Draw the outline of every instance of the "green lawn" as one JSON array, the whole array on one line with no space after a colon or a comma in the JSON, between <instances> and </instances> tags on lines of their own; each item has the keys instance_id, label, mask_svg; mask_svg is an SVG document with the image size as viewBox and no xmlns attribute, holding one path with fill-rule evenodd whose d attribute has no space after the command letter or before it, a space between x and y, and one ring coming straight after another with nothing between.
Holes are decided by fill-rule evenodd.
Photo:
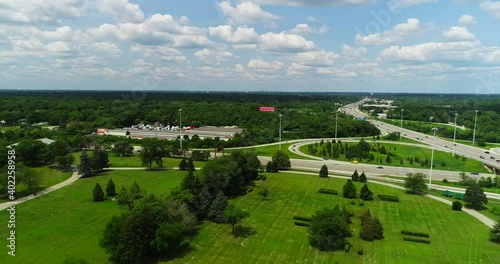
<instances>
[{"instance_id":1,"label":"green lawn","mask_svg":"<svg viewBox=\"0 0 500 264\"><path fill-rule=\"evenodd\" d=\"M40 175L40 190L57 184L66 180L72 176L72 172L64 172L60 170L51 169L47 166L32 168L33 172ZM27 188L25 184L19 184L16 188L16 198L20 198L27 195ZM4 195L0 195L0 202L8 201Z\"/></svg>"},{"instance_id":2,"label":"green lawn","mask_svg":"<svg viewBox=\"0 0 500 264\"><path fill-rule=\"evenodd\" d=\"M388 156L375 151L371 151L375 158L374 161L363 160L362 163L388 165L393 166L404 167L423 168L417 161L412 164L407 160L411 157L417 157L422 160L431 159L431 149L414 146L400 145L396 143L393 144L389 143L378 143L368 142L372 147L375 143L385 147L387 151L394 153L398 157L391 157L392 161L390 164L386 163L386 157ZM489 171L485 168L481 162L467 158L463 161L461 157L457 159L452 157L450 153L434 150L434 169L441 170L475 172L489 173ZM324 157L321 152L321 147L318 143L318 151L315 155L308 151L307 145L302 146L299 150L305 153L319 157ZM348 161L343 153L338 160L344 161ZM446 167L441 166L441 162L445 162ZM357 143L346 143L351 146ZM400 163L400 158L403 158L403 164ZM382 162L377 162L378 158L382 160Z\"/></svg>"},{"instance_id":3,"label":"green lawn","mask_svg":"<svg viewBox=\"0 0 500 264\"><path fill-rule=\"evenodd\" d=\"M487 150L491 148L499 148L500 146L500 144L496 143L486 143L486 145L485 147L481 147L477 145L477 143L474 145L473 146L472 141L464 140L456 140L456 142L462 144L470 146L472 146L480 148ZM452 140L446 139L448 140L452 142Z\"/></svg>"},{"instance_id":4,"label":"green lawn","mask_svg":"<svg viewBox=\"0 0 500 264\"><path fill-rule=\"evenodd\" d=\"M4 252L0 256L0 263L60 263L68 256L85 259L90 263L106 263L107 257L104 251L97 245L106 222L113 216L125 211L109 199L100 203L92 203L92 190L97 182L104 188L110 176L115 183L118 192L123 185L128 189L135 179L141 188L158 195L166 193L174 187L178 186L185 172L173 170L165 171L116 171L108 172L104 175L86 179L81 179L71 185L38 198L16 206L16 241L17 247L15 260ZM0 211L0 223L8 223L8 211ZM8 230L6 224L0 224L0 232L4 240Z\"/></svg>"},{"instance_id":5,"label":"green lawn","mask_svg":"<svg viewBox=\"0 0 500 264\"><path fill-rule=\"evenodd\" d=\"M250 217L242 222L243 227L254 230L247 238L241 237L235 238L230 233L230 226L205 223L193 243L194 250L188 253L183 257L166 263L325 263L401 263L498 263L500 259L500 245L488 242L488 227L465 213L452 211L449 206L425 197L414 195L407 195L403 191L375 184L368 184L375 194L396 195L400 197L401 203L382 202L378 200L366 202L363 207L350 205L347 200L336 196L320 194L316 191L320 188L328 188L340 191L346 180L332 179L323 179L313 176L280 173L268 175L267 181L258 183L253 192L231 202L249 211ZM379 216L384 226L385 240L369 243L359 239L359 220L355 217L351 228L355 229L354 236L348 240L355 245L363 246L366 252L364 256L358 256L353 250L349 253L339 252L327 253L318 251L308 245L307 228L293 225L292 215L311 216L315 211L327 206L332 206L336 204L346 204L359 215L360 211L367 208ZM432 245L404 242L400 233L401 229L430 233ZM269 201L262 201L256 192L265 183L271 191ZM356 184L359 192L361 184Z\"/></svg>"},{"instance_id":6,"label":"green lawn","mask_svg":"<svg viewBox=\"0 0 500 264\"><path fill-rule=\"evenodd\" d=\"M347 199L318 193L318 188L341 189L346 180L329 178L323 179L316 176L279 173L267 175L267 181L257 181L253 192L230 202L248 210L251 215L240 224L245 230L254 230L246 237L232 237L230 225L207 223L202 224L199 234L192 241L192 249L181 257L166 263L335 263L414 263L460 263L498 263L500 259L500 245L488 242L488 228L476 219L462 212L454 212L446 205L418 195L407 195L401 190L374 184L368 184L375 194L398 195L401 203L384 202L377 200L366 202L364 206L350 205ZM72 185L18 206L16 212L17 254L15 263L60 263L68 256L86 260L90 263L106 263L107 255L97 244L107 220L123 211L117 204L109 199L100 203L92 203L91 198L92 189L96 182L104 186L111 176L118 188L129 186L135 179L142 188L158 195L165 193L180 183L184 173L171 171L113 171L101 176L80 180ZM293 225L292 215L310 216L322 207L346 204L357 215L367 207L382 220L385 239L370 243L359 239L359 219L354 217L352 226L354 236L348 240L356 246L362 246L365 251L365 256L358 256L354 250L349 253L339 252L320 252L308 245L307 228ZM403 242L403 237L400 233L401 229L430 233L432 245ZM268 201L262 201L257 193L262 184L267 185L271 192ZM11 263L8 254L0 254L0 263ZM0 222L7 222L8 213L3 210L0 214ZM0 232L6 234L6 225L0 225ZM356 183L358 191L362 185Z\"/></svg>"},{"instance_id":7,"label":"green lawn","mask_svg":"<svg viewBox=\"0 0 500 264\"><path fill-rule=\"evenodd\" d=\"M144 167L138 153L131 156L126 156L120 157L113 153L109 153L109 167ZM163 167L169 168L174 167L178 167L179 163L180 163L181 159L175 158L163 158ZM75 164L78 164L79 162L81 152L76 152L72 154L75 158ZM195 167L202 167L206 162L194 161ZM158 168L155 162L152 166L154 168ZM92 155L92 151L88 151L88 155Z\"/></svg>"},{"instance_id":8,"label":"green lawn","mask_svg":"<svg viewBox=\"0 0 500 264\"><path fill-rule=\"evenodd\" d=\"M279 145L272 145L270 146L265 146L261 147L249 148L241 149L244 151L255 151L258 156L273 156L279 149ZM282 143L281 148L281 149L284 153L288 155L289 158L298 159L308 159L308 158L298 155L288 150L288 147L297 143ZM235 150L233 149L225 149L225 153L230 153Z\"/></svg>"}]
</instances>

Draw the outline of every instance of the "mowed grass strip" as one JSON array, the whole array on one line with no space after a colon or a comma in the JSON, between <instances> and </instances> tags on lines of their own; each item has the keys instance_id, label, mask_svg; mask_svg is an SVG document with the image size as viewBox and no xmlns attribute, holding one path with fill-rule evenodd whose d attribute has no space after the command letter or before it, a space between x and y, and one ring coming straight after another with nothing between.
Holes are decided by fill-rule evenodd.
<instances>
[{"instance_id":1,"label":"mowed grass strip","mask_svg":"<svg viewBox=\"0 0 500 264\"><path fill-rule=\"evenodd\" d=\"M401 190L371 183L367 183L374 194L396 195L400 197L400 203L387 202L376 199L372 201L365 201L364 206L351 205L347 199L337 196L319 194L317 190L321 188L341 190L346 181L339 179L323 179L316 176L280 173L267 175L267 180L257 182L253 192L230 202L249 211L250 216L240 224L246 230L254 230L245 237L237 237L231 236L231 226L208 223L203 224L199 234L193 241L193 249L184 256L167 263L326 263L374 263L464 263L471 262L494 263L500 262L500 257L497 253L500 249L500 245L488 241L488 227L472 217L462 212L452 211L449 206L419 195L410 195ZM309 246L307 236L307 228L293 225L293 215L311 216L317 211L327 206L332 207L336 204L345 205L356 213L351 226L354 236L348 239L354 246L350 253L338 252L321 252ZM369 207L373 215L378 215L384 226L385 239L370 243L359 239L360 220L357 216ZM401 233L402 228L430 234L432 245L404 242ZM270 189L269 200L262 200L257 193L263 184ZM363 256L358 256L355 250L356 246L362 246L365 252ZM356 183L358 192L363 185Z\"/></svg>"},{"instance_id":2,"label":"mowed grass strip","mask_svg":"<svg viewBox=\"0 0 500 264\"><path fill-rule=\"evenodd\" d=\"M125 212L110 198L103 202L97 203L92 202L92 190L97 182L104 188L111 177L116 185L117 193L123 186L127 188L136 180L141 188L157 195L167 193L174 187L178 186L185 172L169 170L166 171L112 171L96 177L85 179L81 179L71 185L35 199L16 206L16 257L13 258L5 253L0 255L0 263L60 263L68 256L85 259L90 263L107 263L107 255L98 245L101 235L106 223L113 216ZM4 210L0 212L0 223L6 223L0 225L0 233L4 239L9 229L7 228L8 212Z\"/></svg>"},{"instance_id":3,"label":"mowed grass strip","mask_svg":"<svg viewBox=\"0 0 500 264\"><path fill-rule=\"evenodd\" d=\"M259 156L273 156L279 149L279 144L267 146L257 147L259 146L252 148L243 148L240 150L247 151L255 151L258 157ZM297 143L282 143L281 148L281 149L284 153L288 155L289 158L298 159L309 159L309 158L298 155L288 150L289 146L296 144ZM234 151L236 149L225 149L225 153L230 153Z\"/></svg>"},{"instance_id":4,"label":"mowed grass strip","mask_svg":"<svg viewBox=\"0 0 500 264\"><path fill-rule=\"evenodd\" d=\"M391 157L391 164L386 163L387 154L381 154L377 151L370 151L370 153L374 155L375 160L369 162L365 158L362 163L394 166L401 167L423 168L427 168L431 166L422 167L419 162L414 162L413 165L407 160L411 157L418 157L419 161L423 161L427 158L430 162L432 151L431 149L421 147L387 143L379 143L379 147L384 146L387 152L390 152L400 157ZM461 156L456 156L459 158L452 157L451 153L435 150L434 153L434 169L439 170L459 171L470 172L477 172L490 173L481 162L468 158L464 162ZM305 145L300 147L300 151L318 157L322 157L321 148L318 141L318 152L315 154L309 153L307 145ZM351 161L345 158L345 154L340 154L340 157L336 160L347 161ZM347 143L350 148L352 146L357 143ZM445 161L445 167L441 166L441 162ZM372 146L377 143L367 142ZM403 164L400 163L400 158L403 158ZM382 162L376 162L379 158ZM322 145L325 146L326 142Z\"/></svg>"}]
</instances>

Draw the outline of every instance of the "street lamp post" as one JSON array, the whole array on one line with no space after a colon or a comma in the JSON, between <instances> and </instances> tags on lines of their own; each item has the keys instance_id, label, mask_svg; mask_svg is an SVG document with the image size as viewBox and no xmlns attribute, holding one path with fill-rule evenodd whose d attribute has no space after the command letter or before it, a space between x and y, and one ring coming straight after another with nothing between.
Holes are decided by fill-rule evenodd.
<instances>
[{"instance_id":1,"label":"street lamp post","mask_svg":"<svg viewBox=\"0 0 500 264\"><path fill-rule=\"evenodd\" d=\"M402 139L403 131L403 117L404 109L401 109L401 126L400 139Z\"/></svg>"},{"instance_id":2,"label":"street lamp post","mask_svg":"<svg viewBox=\"0 0 500 264\"><path fill-rule=\"evenodd\" d=\"M431 190L432 178L433 165L434 151L435 147L436 131L439 129L437 128L432 128L432 129L434 132L434 137L432 147L431 161L430 172L429 182L428 186L429 190Z\"/></svg>"},{"instance_id":3,"label":"street lamp post","mask_svg":"<svg viewBox=\"0 0 500 264\"><path fill-rule=\"evenodd\" d=\"M458 113L455 113L455 123L454 132L453 147L452 157L456 156L455 155L455 144L456 146L455 142L456 138L457 122L457 119Z\"/></svg>"},{"instance_id":4,"label":"street lamp post","mask_svg":"<svg viewBox=\"0 0 500 264\"><path fill-rule=\"evenodd\" d=\"M280 125L279 132L279 150L281 150L281 138L282 128L282 124L281 117L282 119L282 114L279 114Z\"/></svg>"},{"instance_id":5,"label":"street lamp post","mask_svg":"<svg viewBox=\"0 0 500 264\"><path fill-rule=\"evenodd\" d=\"M181 135L182 129L182 109L179 109L180 118L179 123L179 129L180 145L180 149L182 153L182 133Z\"/></svg>"},{"instance_id":6,"label":"street lamp post","mask_svg":"<svg viewBox=\"0 0 500 264\"><path fill-rule=\"evenodd\" d=\"M337 134L338 120L338 116L340 109L342 106L342 104L338 104L336 102L335 105L340 105L340 108L337 108L336 111L336 115L335 130L335 142L337 142Z\"/></svg>"},{"instance_id":7,"label":"street lamp post","mask_svg":"<svg viewBox=\"0 0 500 264\"><path fill-rule=\"evenodd\" d=\"M473 140L473 147L475 143L475 138L476 130L477 120L478 110L475 110L475 120L474 125Z\"/></svg>"}]
</instances>

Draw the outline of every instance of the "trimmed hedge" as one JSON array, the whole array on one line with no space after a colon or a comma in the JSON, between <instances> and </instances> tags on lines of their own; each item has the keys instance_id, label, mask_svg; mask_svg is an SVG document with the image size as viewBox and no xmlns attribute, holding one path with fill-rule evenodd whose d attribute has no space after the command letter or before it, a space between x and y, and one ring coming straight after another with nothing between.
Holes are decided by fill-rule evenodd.
<instances>
[{"instance_id":1,"label":"trimmed hedge","mask_svg":"<svg viewBox=\"0 0 500 264\"><path fill-rule=\"evenodd\" d=\"M363 247L359 247L361 248L358 248L357 253L359 255L363 255L364 253Z\"/></svg>"},{"instance_id":2,"label":"trimmed hedge","mask_svg":"<svg viewBox=\"0 0 500 264\"><path fill-rule=\"evenodd\" d=\"M428 240L415 238L409 237L404 237L403 241L409 241L419 243L430 244L432 243Z\"/></svg>"},{"instance_id":3,"label":"trimmed hedge","mask_svg":"<svg viewBox=\"0 0 500 264\"><path fill-rule=\"evenodd\" d=\"M309 227L309 223L308 222L298 221L294 221L294 224L298 226L304 226Z\"/></svg>"},{"instance_id":4,"label":"trimmed hedge","mask_svg":"<svg viewBox=\"0 0 500 264\"><path fill-rule=\"evenodd\" d=\"M378 195L378 198L381 200L386 201L399 202L399 198L398 196L382 195Z\"/></svg>"},{"instance_id":5,"label":"trimmed hedge","mask_svg":"<svg viewBox=\"0 0 500 264\"><path fill-rule=\"evenodd\" d=\"M294 214L293 219L296 220L307 222L310 222L311 220L311 218L309 217L295 216Z\"/></svg>"},{"instance_id":6,"label":"trimmed hedge","mask_svg":"<svg viewBox=\"0 0 500 264\"><path fill-rule=\"evenodd\" d=\"M401 230L401 234L410 236L421 237L430 238L430 235L428 234L416 232L413 232L405 230Z\"/></svg>"},{"instance_id":7,"label":"trimmed hedge","mask_svg":"<svg viewBox=\"0 0 500 264\"><path fill-rule=\"evenodd\" d=\"M349 243L347 243L344 248L344 250L346 253L350 252L350 251L352 247L353 246Z\"/></svg>"},{"instance_id":8,"label":"trimmed hedge","mask_svg":"<svg viewBox=\"0 0 500 264\"><path fill-rule=\"evenodd\" d=\"M336 190L326 189L321 188L321 189L318 190L319 193L328 194L334 195L338 195L338 192Z\"/></svg>"}]
</instances>

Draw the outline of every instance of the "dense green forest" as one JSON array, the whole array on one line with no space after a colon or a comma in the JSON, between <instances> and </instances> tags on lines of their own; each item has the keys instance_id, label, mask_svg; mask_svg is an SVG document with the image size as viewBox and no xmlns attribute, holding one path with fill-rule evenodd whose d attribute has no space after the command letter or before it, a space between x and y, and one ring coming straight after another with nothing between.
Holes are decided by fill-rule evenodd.
<instances>
[{"instance_id":1,"label":"dense green forest","mask_svg":"<svg viewBox=\"0 0 500 264\"><path fill-rule=\"evenodd\" d=\"M140 123L150 124L157 123L175 126L179 124L179 114L178 109L182 109L182 124L188 126L238 126L245 131L228 142L219 142L215 139L211 140L193 140L189 146L192 148L217 146L223 144L229 147L268 143L277 141L279 132L279 114L283 115L282 119L283 139L319 137L333 137L335 133L336 103L345 104L359 100L362 95L350 94L243 93L185 93L163 92L134 93L130 92L38 91L4 92L0 92L0 119L5 121L5 126L20 126L15 129L6 129L0 135L0 146L13 143L26 138L42 138L63 139L76 146L81 137L95 132L97 128L121 128ZM339 114L338 127L338 137L379 135L379 130L369 123L356 121L350 116ZM45 121L58 129L48 130L28 125ZM259 112L259 106L271 106L276 108L276 112ZM23 120L27 125L21 125Z\"/></svg>"},{"instance_id":2,"label":"dense green forest","mask_svg":"<svg viewBox=\"0 0 500 264\"><path fill-rule=\"evenodd\" d=\"M457 129L457 139L472 140L473 134L475 115L475 110L478 110L476 136L476 140L490 142L500 142L500 101L500 96L458 95L438 95L434 94L404 95L379 95L377 99L389 99L395 101L391 104L397 107L388 111L387 117L399 122L401 115L401 109L404 109L403 118L406 120L421 121L421 123L412 124L413 127L407 127L413 130L430 134L430 130L426 124L439 123L454 123L455 119L455 113L458 113L457 122L458 126L465 126L466 130ZM437 130L437 134L442 137L453 138L454 129L450 126L449 128ZM382 109L376 109L378 112Z\"/></svg>"}]
</instances>

